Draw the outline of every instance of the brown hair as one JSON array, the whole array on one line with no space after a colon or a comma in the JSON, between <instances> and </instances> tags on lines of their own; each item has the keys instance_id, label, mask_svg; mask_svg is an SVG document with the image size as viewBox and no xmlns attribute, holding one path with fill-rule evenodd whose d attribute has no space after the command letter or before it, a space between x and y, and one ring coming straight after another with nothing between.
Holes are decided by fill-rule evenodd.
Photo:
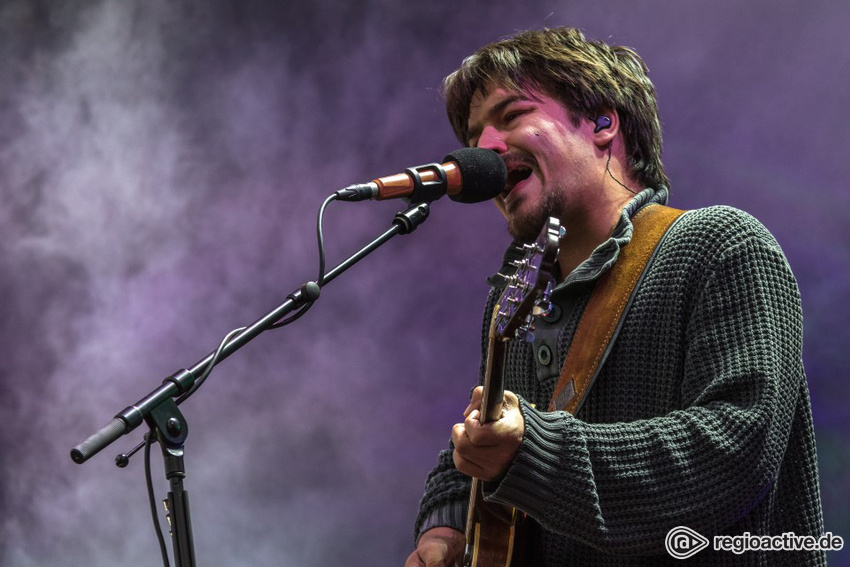
<instances>
[{"instance_id":1,"label":"brown hair","mask_svg":"<svg viewBox=\"0 0 850 567\"><path fill-rule=\"evenodd\" d=\"M484 46L463 61L460 68L445 78L443 88L448 116L456 136L464 144L468 144L467 126L471 101L476 91L481 90L491 81L508 90L534 90L559 100L571 114L575 126L580 117L595 118L606 110L616 110L619 116L630 174L646 187L669 186L661 161L662 139L655 89L647 74L649 69L633 49L621 46L610 46L600 41L588 41L580 30L573 28L557 28L522 32L510 38Z\"/></svg>"}]
</instances>

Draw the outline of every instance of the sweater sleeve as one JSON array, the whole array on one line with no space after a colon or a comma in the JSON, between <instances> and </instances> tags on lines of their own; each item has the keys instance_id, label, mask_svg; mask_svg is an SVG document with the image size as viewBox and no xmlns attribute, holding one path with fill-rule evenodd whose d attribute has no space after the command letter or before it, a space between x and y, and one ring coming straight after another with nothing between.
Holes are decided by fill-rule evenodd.
<instances>
[{"instance_id":1,"label":"sweater sleeve","mask_svg":"<svg viewBox=\"0 0 850 567\"><path fill-rule=\"evenodd\" d=\"M449 442L449 448L440 452L437 464L427 477L425 487L414 529L414 540L418 541L421 534L431 528L444 526L464 531L467 513L471 478L456 470L453 460L453 444ZM489 292L484 311L481 337L481 359L478 384L483 383L488 342L489 324L494 306L502 289L493 286ZM510 249L505 261L509 259Z\"/></svg>"},{"instance_id":2,"label":"sweater sleeve","mask_svg":"<svg viewBox=\"0 0 850 567\"><path fill-rule=\"evenodd\" d=\"M666 533L675 526L686 525L705 535L721 533L740 520L761 501L776 480L805 380L801 360L802 321L798 288L785 258L772 236L762 229L735 239L712 258L692 308L682 326L685 336L683 375L677 381L675 408L659 416L627 422L586 423L565 412L544 412L521 400L526 432L514 461L500 483L485 483L486 500L518 507L539 522L543 527L610 553L637 555L663 553Z\"/></svg>"},{"instance_id":3,"label":"sweater sleeve","mask_svg":"<svg viewBox=\"0 0 850 567\"><path fill-rule=\"evenodd\" d=\"M465 528L467 505L470 490L471 482L469 477L459 472L454 466L452 455L453 449L450 442L450 448L440 452L437 465L429 474L426 480L425 492L420 503L420 508L414 528L414 541L418 541L421 534L432 528L441 526L450 527L462 532Z\"/></svg>"}]
</instances>

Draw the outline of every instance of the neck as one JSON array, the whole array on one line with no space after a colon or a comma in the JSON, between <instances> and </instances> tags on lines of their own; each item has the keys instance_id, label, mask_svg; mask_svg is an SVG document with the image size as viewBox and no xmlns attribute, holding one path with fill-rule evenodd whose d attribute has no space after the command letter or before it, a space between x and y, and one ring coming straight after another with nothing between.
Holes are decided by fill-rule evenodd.
<instances>
[{"instance_id":1,"label":"neck","mask_svg":"<svg viewBox=\"0 0 850 567\"><path fill-rule=\"evenodd\" d=\"M566 230L566 236L561 239L558 260L562 280L566 278L574 269L591 255L594 249L610 237L620 217L623 207L635 196L621 189L613 191L605 191L604 198L595 200L592 207L566 218L560 219Z\"/></svg>"}]
</instances>

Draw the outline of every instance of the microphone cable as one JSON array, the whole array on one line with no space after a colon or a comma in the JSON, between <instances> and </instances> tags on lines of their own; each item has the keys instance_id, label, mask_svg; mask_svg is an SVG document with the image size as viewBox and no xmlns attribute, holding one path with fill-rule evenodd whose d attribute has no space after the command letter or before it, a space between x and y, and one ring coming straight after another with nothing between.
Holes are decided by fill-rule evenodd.
<instances>
[{"instance_id":1,"label":"microphone cable","mask_svg":"<svg viewBox=\"0 0 850 567\"><path fill-rule=\"evenodd\" d=\"M161 553L164 567L170 567L169 558L163 534L157 513L150 462L150 448L155 440L155 431L152 427L145 435L142 443L129 452L116 457L116 462L120 468L126 465L130 456L144 445L145 476L149 501L154 527ZM191 388L176 399L175 402L178 406L196 392L208 377L218 362L225 347L234 337L246 329L246 327L239 327L228 332L221 341L213 356ZM319 259L319 267L317 285L321 288L324 284L326 265L326 258L324 242L323 226L325 210L332 201L338 199L338 195L334 193L329 196L320 207L317 218L317 236ZM269 326L266 330L281 328L299 319L311 308L316 300L310 300L294 314L278 321Z\"/></svg>"},{"instance_id":2,"label":"microphone cable","mask_svg":"<svg viewBox=\"0 0 850 567\"><path fill-rule=\"evenodd\" d=\"M164 538L157 514L157 510L152 479L150 461L150 451L154 438L154 431L152 428L144 435L144 455L146 483L151 513L164 567L170 567L168 554Z\"/></svg>"},{"instance_id":3,"label":"microphone cable","mask_svg":"<svg viewBox=\"0 0 850 567\"><path fill-rule=\"evenodd\" d=\"M319 260L319 271L316 283L320 289L323 287L326 267L326 258L324 242L323 228L324 214L327 207L331 202L339 198L338 193L333 193L324 201L319 210L317 217L317 237ZM297 320L307 312L314 304L315 300L310 300L296 312L296 313L269 326L269 329L277 329Z\"/></svg>"}]
</instances>

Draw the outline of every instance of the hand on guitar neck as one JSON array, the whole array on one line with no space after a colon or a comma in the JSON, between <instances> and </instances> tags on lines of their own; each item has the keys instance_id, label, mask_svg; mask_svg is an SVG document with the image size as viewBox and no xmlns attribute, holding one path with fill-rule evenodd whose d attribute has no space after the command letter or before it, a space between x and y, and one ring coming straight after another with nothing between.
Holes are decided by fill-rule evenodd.
<instances>
[{"instance_id":1,"label":"hand on guitar neck","mask_svg":"<svg viewBox=\"0 0 850 567\"><path fill-rule=\"evenodd\" d=\"M473 392L471 400L464 412L464 422L456 424L452 431L452 440L455 446L454 459L456 468L465 474L487 481L498 480L505 474L515 455L522 440L524 425L517 396L508 390L504 392L503 408L499 419L482 425L479 420L480 416L483 389L479 386ZM437 527L423 533L418 542L416 550L408 557L404 567L453 567L462 563L466 535L449 527Z\"/></svg>"},{"instance_id":2,"label":"hand on guitar neck","mask_svg":"<svg viewBox=\"0 0 850 567\"><path fill-rule=\"evenodd\" d=\"M483 388L479 386L473 392L471 400L464 413L465 421L454 425L452 432L452 441L454 445L453 461L457 469L467 475L486 481L496 481L503 477L514 458L523 438L524 428L524 420L521 413L517 396L509 391L505 391L501 414L497 420L482 424L480 420Z\"/></svg>"},{"instance_id":3,"label":"hand on guitar neck","mask_svg":"<svg viewBox=\"0 0 850 567\"><path fill-rule=\"evenodd\" d=\"M461 564L467 567L488 567L518 565L513 559L522 555L522 543L517 537L522 518L517 510L500 504L491 505L484 501L481 481L498 481L505 475L512 463L523 440L525 425L517 395L504 389L505 381L504 370L508 343L514 338L533 340L534 318L548 312L551 307L551 293L554 286L554 271L558 253L558 243L562 233L558 219L550 217L536 241L522 246L523 258L510 263L516 271L503 275L506 285L493 308L489 330L487 355L482 386L476 388L464 413L464 421L455 425L452 430L453 462L458 471L472 477L465 533L446 527L433 528L420 535L416 551L408 557L405 567L454 567Z\"/></svg>"}]
</instances>

